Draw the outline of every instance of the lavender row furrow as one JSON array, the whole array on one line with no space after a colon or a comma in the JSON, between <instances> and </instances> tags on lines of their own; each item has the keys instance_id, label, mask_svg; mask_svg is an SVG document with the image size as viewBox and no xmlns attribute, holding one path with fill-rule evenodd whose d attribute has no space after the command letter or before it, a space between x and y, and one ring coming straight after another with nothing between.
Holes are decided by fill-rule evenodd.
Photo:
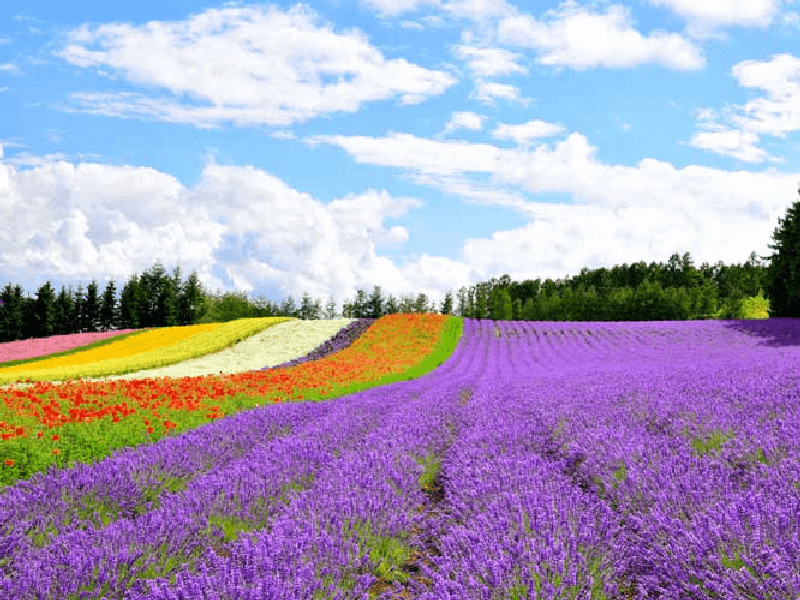
<instances>
[{"instance_id":1,"label":"lavender row furrow","mask_svg":"<svg viewBox=\"0 0 800 600\"><path fill-rule=\"evenodd\" d=\"M225 466L197 477L181 493L162 493L161 506L134 519L122 518L102 528L81 531L71 528L55 537L43 548L27 547L11 556L10 567L16 572L15 585L7 590L16 597L23 597L51 581L52 594L62 598L93 582L93 569L102 563L110 578L97 584L108 584L116 595L121 594L126 582L113 575L131 561L124 549L134 546L143 558L141 564L131 566L127 573L128 578L135 578L159 562L156 549L166 555L188 555L209 544L204 532L211 526L208 517L212 513L244 516L257 499L272 500L285 485L324 468L333 457L333 450L345 450L378 425L373 412L339 403L322 418L314 420L290 437L282 437L258 446ZM69 578L58 578L63 568L57 559L70 550ZM237 414L239 427L255 411ZM264 511L275 508L271 501Z\"/></svg>"},{"instance_id":2,"label":"lavender row furrow","mask_svg":"<svg viewBox=\"0 0 800 600\"><path fill-rule=\"evenodd\" d=\"M73 468L39 473L4 490L0 497L0 530L18 544L28 545L29 539L22 533L29 530L40 531L55 528L55 533L59 534L79 526L90 526L92 519L79 517L79 512L86 507L86 501L91 498L118 506L121 516L132 516L135 509L143 504L147 480L161 477L181 479L187 483L204 473L213 472L240 458L246 451L269 442L277 435L288 435L325 416L330 407L324 403L292 403L255 409L251 416L233 415L221 421L206 424L174 437L166 437L152 444L119 450L106 459L94 464L77 464ZM0 559L7 557L0 546Z\"/></svg>"},{"instance_id":3,"label":"lavender row furrow","mask_svg":"<svg viewBox=\"0 0 800 600\"><path fill-rule=\"evenodd\" d=\"M362 526L370 529L361 536L398 537L413 525L412 508L424 500L418 481L420 468L409 456L443 451L446 443L446 423L457 402L456 390L463 386L463 380L452 378L445 367L435 378L428 376L362 392L346 399L354 406L370 407L381 426L364 437L356 448L344 452L317 477L309 489L293 493L291 502L272 518L269 527L227 545L230 556L224 557L210 551L196 573L185 569L177 574L174 586L165 578L144 582L126 595L125 600L178 598L204 586L208 598L310 598L315 591L346 588L345 579L352 579L347 597L361 597L376 580L370 571L381 564L372 557L371 546L366 537L350 537L350 533ZM330 577L330 583L323 585L324 577ZM449 400L442 401L442 391Z\"/></svg>"}]
</instances>

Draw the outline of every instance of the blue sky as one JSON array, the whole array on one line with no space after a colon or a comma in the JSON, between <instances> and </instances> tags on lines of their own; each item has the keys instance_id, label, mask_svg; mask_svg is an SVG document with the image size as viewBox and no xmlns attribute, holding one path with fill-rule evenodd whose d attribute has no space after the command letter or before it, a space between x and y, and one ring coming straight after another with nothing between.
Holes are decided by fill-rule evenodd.
<instances>
[{"instance_id":1,"label":"blue sky","mask_svg":"<svg viewBox=\"0 0 800 600\"><path fill-rule=\"evenodd\" d=\"M169 272L180 264L184 280L193 269L210 292L239 291L276 301L308 291L324 303L332 295L338 304L375 284L396 296L423 291L439 303L446 292L507 273L516 279L574 276L582 269L640 261L666 261L673 252L690 252L695 263L745 263L751 251L767 256L778 219L800 197L800 2L793 0L637 0L626 2L509 2L490 0L328 0L258 4L183 1L120 3L31 1L0 4L0 285L19 283L31 296L47 279L55 286L124 281L161 260Z\"/></svg>"}]
</instances>

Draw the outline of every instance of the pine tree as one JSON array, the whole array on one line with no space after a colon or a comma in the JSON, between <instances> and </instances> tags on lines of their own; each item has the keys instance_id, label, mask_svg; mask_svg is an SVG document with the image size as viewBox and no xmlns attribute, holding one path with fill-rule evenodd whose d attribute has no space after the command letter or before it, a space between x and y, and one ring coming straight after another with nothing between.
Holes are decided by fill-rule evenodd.
<instances>
[{"instance_id":1,"label":"pine tree","mask_svg":"<svg viewBox=\"0 0 800 600\"><path fill-rule=\"evenodd\" d=\"M325 312L325 317L327 320L331 320L335 319L337 315L336 312L336 304L332 296L330 297L326 305Z\"/></svg>"},{"instance_id":2,"label":"pine tree","mask_svg":"<svg viewBox=\"0 0 800 600\"><path fill-rule=\"evenodd\" d=\"M100 321L100 300L98 296L99 289L97 282L93 280L91 284L87 287L87 292L85 308L85 329L89 332L97 332L101 326Z\"/></svg>"},{"instance_id":3,"label":"pine tree","mask_svg":"<svg viewBox=\"0 0 800 600\"><path fill-rule=\"evenodd\" d=\"M373 286L373 291L367 303L367 316L371 318L380 318L384 313L384 300L380 286Z\"/></svg>"},{"instance_id":4,"label":"pine tree","mask_svg":"<svg viewBox=\"0 0 800 600\"><path fill-rule=\"evenodd\" d=\"M125 284L121 293L120 304L120 318L121 328L126 329L136 329L142 327L139 322L138 299L138 277L134 274Z\"/></svg>"},{"instance_id":5,"label":"pine tree","mask_svg":"<svg viewBox=\"0 0 800 600\"><path fill-rule=\"evenodd\" d=\"M84 333L87 327L86 320L87 322L85 309L86 301L82 286L80 283L76 292L71 314L70 319L71 332L78 333Z\"/></svg>"},{"instance_id":6,"label":"pine tree","mask_svg":"<svg viewBox=\"0 0 800 600\"><path fill-rule=\"evenodd\" d=\"M441 307L441 314L448 315L452 314L453 308L453 297L451 291L447 291Z\"/></svg>"},{"instance_id":7,"label":"pine tree","mask_svg":"<svg viewBox=\"0 0 800 600\"><path fill-rule=\"evenodd\" d=\"M313 315L313 304L309 292L305 291L301 300L300 315L300 320L311 320Z\"/></svg>"},{"instance_id":8,"label":"pine tree","mask_svg":"<svg viewBox=\"0 0 800 600\"><path fill-rule=\"evenodd\" d=\"M108 331L119 326L119 313L116 304L116 289L115 282L112 280L108 282L102 298L100 313L100 318L102 330Z\"/></svg>"},{"instance_id":9,"label":"pine tree","mask_svg":"<svg viewBox=\"0 0 800 600\"><path fill-rule=\"evenodd\" d=\"M37 323L36 332L36 337L48 337L53 335L55 328L55 304L54 291L50 284L47 280L46 284L40 287L36 295L36 307L35 314Z\"/></svg>"},{"instance_id":10,"label":"pine tree","mask_svg":"<svg viewBox=\"0 0 800 600\"><path fill-rule=\"evenodd\" d=\"M769 300L768 314L770 318L779 317L800 318L800 201L795 201L787 210L787 217L783 219L779 218L779 227L775 229L772 236L776 244L767 246L777 252L768 257L760 257L764 259L771 259L767 272L766 281L764 285L764 297Z\"/></svg>"},{"instance_id":11,"label":"pine tree","mask_svg":"<svg viewBox=\"0 0 800 600\"><path fill-rule=\"evenodd\" d=\"M502 287L495 287L492 291L492 307L491 314L493 320L510 320L512 317L512 308L510 295L506 289Z\"/></svg>"}]
</instances>

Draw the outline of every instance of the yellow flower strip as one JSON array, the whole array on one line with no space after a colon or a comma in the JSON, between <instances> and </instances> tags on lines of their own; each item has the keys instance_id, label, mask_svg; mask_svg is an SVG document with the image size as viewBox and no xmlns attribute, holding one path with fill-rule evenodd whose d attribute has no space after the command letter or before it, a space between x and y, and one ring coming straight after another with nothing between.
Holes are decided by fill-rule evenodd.
<instances>
[{"instance_id":1,"label":"yellow flower strip","mask_svg":"<svg viewBox=\"0 0 800 600\"><path fill-rule=\"evenodd\" d=\"M121 374L172 364L218 351L274 325L290 319L284 317L241 319L224 323L159 328L101 347L70 355L32 363L0 368L0 384L22 380L40 381L73 379L79 377L92 377Z\"/></svg>"}]
</instances>

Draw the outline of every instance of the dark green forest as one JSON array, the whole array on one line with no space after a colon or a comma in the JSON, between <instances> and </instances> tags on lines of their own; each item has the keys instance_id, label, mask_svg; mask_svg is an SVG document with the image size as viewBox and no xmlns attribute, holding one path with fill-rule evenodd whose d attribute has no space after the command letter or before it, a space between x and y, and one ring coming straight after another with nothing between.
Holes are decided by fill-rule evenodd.
<instances>
[{"instance_id":1,"label":"dark green forest","mask_svg":"<svg viewBox=\"0 0 800 600\"><path fill-rule=\"evenodd\" d=\"M574 278L514 281L507 275L460 289L455 296L449 291L438 309L424 293L400 298L383 296L380 286L374 286L371 295L359 289L354 300L344 302L342 314L337 314L332 297L323 310L319 299L313 300L305 293L298 307L291 296L279 304L262 299L250 299L243 293L211 294L202 288L195 271L184 282L177 267L170 277L160 263L140 275L132 275L117 298L116 284L112 280L101 293L95 280L84 289L61 289L58 295L48 281L31 297L24 295L21 286L7 284L0 295L0 342L75 333L221 322L247 317L290 316L305 320L320 319L378 317L389 314L427 313L450 314L479 319L562 321L628 321L689 320L710 318L723 308L723 318L742 318L742 300L764 291L768 275L768 268L758 261L754 251L744 265L704 264L696 269L688 252L681 257L675 252L666 263L635 263L593 270L585 268Z\"/></svg>"}]
</instances>

